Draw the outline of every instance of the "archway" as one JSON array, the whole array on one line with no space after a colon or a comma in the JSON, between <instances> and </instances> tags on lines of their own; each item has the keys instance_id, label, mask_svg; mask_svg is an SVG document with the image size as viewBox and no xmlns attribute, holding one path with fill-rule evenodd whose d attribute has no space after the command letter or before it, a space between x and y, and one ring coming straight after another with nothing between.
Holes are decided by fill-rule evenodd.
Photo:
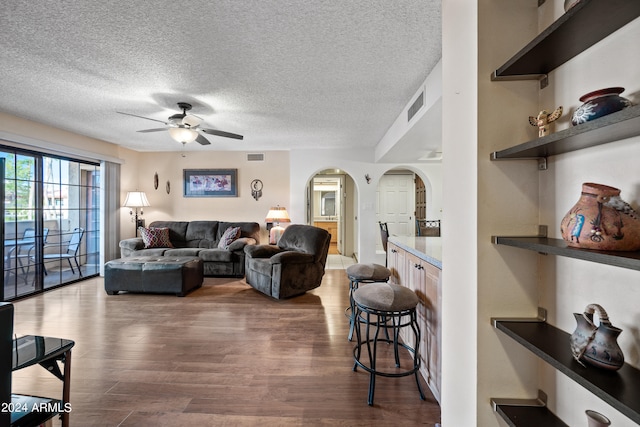
<instances>
[{"instance_id":1,"label":"archway","mask_svg":"<svg viewBox=\"0 0 640 427\"><path fill-rule=\"evenodd\" d=\"M329 253L331 255L341 255L352 259L357 251L356 245L358 231L356 225L357 214L356 210L357 190L354 180L346 171L336 168L327 168L318 171L310 177L307 183L305 196L307 224L327 229L331 233L332 237Z\"/></svg>"},{"instance_id":2,"label":"archway","mask_svg":"<svg viewBox=\"0 0 640 427\"><path fill-rule=\"evenodd\" d=\"M432 204L433 193L432 184L422 171L412 167L399 166L388 170L381 176L377 184L376 197L377 201L376 212L376 220L388 224L389 234L399 236L415 236L417 231L417 219L439 219ZM381 239L376 244L376 257L378 261L383 260L386 255L382 246Z\"/></svg>"}]
</instances>

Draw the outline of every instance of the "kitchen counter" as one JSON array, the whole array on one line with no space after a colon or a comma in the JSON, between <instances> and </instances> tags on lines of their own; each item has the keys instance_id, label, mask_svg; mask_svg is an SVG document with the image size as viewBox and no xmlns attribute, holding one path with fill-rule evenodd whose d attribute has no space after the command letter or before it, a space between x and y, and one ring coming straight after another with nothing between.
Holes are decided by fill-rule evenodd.
<instances>
[{"instance_id":1,"label":"kitchen counter","mask_svg":"<svg viewBox=\"0 0 640 427\"><path fill-rule=\"evenodd\" d=\"M389 236L389 242L393 243L399 247L434 266L441 270L442 270L442 254L441 237L399 236Z\"/></svg>"}]
</instances>

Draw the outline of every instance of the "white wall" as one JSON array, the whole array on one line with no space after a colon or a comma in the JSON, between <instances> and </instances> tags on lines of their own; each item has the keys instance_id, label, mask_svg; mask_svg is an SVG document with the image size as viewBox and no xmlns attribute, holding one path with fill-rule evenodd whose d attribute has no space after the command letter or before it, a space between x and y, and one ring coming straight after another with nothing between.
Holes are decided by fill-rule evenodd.
<instances>
[{"instance_id":1,"label":"white wall","mask_svg":"<svg viewBox=\"0 0 640 427\"><path fill-rule=\"evenodd\" d=\"M441 418L443 426L473 426L478 425L477 410L478 351L477 344L478 311L477 278L478 270L477 223L478 184L477 167L477 77L474 71L477 66L477 3L458 0L443 0L443 57L442 61L443 135L443 197L442 264L442 367Z\"/></svg>"},{"instance_id":2,"label":"white wall","mask_svg":"<svg viewBox=\"0 0 640 427\"><path fill-rule=\"evenodd\" d=\"M132 159L123 166L123 181L121 185L121 204L129 191L138 190L146 192L151 206L143 210L147 225L154 220L181 220L185 221L198 220L249 221L258 222L263 229L262 244L267 241L264 231L266 215L270 207L278 205L289 208L289 153L285 151L264 151L264 161L247 161L247 152L237 151L217 151L213 149L209 152L187 153L185 158L180 152L137 153L137 162ZM184 197L183 188L183 169L237 169L238 197L206 197L202 198ZM123 223L122 228L123 237L132 237L136 231L130 221L129 208L122 208ZM256 201L252 196L250 184L253 179L260 179L263 183L263 196ZM157 171L159 178L159 186L157 190L153 187L153 178ZM135 179L128 183L124 177L129 175L134 169ZM166 181L170 181L170 193L166 192Z\"/></svg>"},{"instance_id":3,"label":"white wall","mask_svg":"<svg viewBox=\"0 0 640 427\"><path fill-rule=\"evenodd\" d=\"M443 302L443 397L442 416L444 425L506 425L492 410L489 401L491 397L532 398L542 388L549 396L549 407L569 425L586 425L584 410L590 408L602 412L617 426L630 426L634 423L491 327L490 317L535 317L537 305L548 309L549 322L568 332L576 328L572 312L582 312L587 303L596 302L605 306L614 324L624 329L619 341L630 364L640 366L639 312L637 305L639 272L587 262L492 245L489 238L494 234L535 235L538 224L548 224L551 237L559 237L559 221L578 199L582 182L595 181L621 188L623 198L637 208L640 201L640 177L637 172L640 150L639 137L550 158L548 171L537 171L535 161L490 162L488 153L536 138L536 129L528 125L528 116L563 105L566 115L556 124L556 130L568 127L570 113L581 104L577 99L583 94L602 87L623 86L627 97L637 103L640 90L640 53L636 40L640 39L640 23L638 19L551 73L549 87L539 91L537 81L490 82L489 74L563 13L563 0L549 0L539 9L535 0L506 1L479 0L472 5L455 0L444 0L443 98L444 112L445 153L451 153L450 145L460 146L452 163L445 157L444 169L445 219L458 225L473 222L449 197L468 198L470 214L477 208L477 228L474 234L472 224L466 232L477 235L477 256L459 244L461 235L455 239L443 231ZM477 141L473 141L473 134L455 127L462 109L459 94L470 101L465 113L477 116ZM464 191L464 185L473 186L475 180L462 169L468 158L462 147L475 151L477 167L477 203L472 189ZM446 268L454 259L450 251L456 251L455 262L467 265L470 270L466 275ZM477 344L471 337L451 335L462 328L477 330ZM478 52L477 73L462 74L470 71L474 47L475 42ZM474 106L473 94L464 92L466 84L471 91L474 78L477 82L478 103ZM472 384L473 369L467 366L476 353L477 385ZM466 310L473 312L473 293L477 294L477 318L469 319ZM477 392L475 409L469 404L474 386ZM477 40L473 20L477 4ZM455 177L461 184L451 184ZM477 281L472 277L477 267Z\"/></svg>"},{"instance_id":4,"label":"white wall","mask_svg":"<svg viewBox=\"0 0 640 427\"><path fill-rule=\"evenodd\" d=\"M357 190L358 202L355 208L357 219L356 223L358 239L355 250L358 254L360 262L376 262L375 250L377 241L380 237L375 208L376 192L379 179L387 171L395 167L402 167L418 173L424 181L426 185L430 185L432 190L431 199L427 206L439 215L442 205L442 181L441 174L442 168L440 164L378 164L373 162L374 150L350 149L346 150L291 150L290 155L290 192L291 208L289 212L293 222L304 222L306 209L305 200L306 185L315 174L322 170L330 168L338 168L343 170L353 178ZM368 184L365 178L367 174L372 178Z\"/></svg>"}]
</instances>

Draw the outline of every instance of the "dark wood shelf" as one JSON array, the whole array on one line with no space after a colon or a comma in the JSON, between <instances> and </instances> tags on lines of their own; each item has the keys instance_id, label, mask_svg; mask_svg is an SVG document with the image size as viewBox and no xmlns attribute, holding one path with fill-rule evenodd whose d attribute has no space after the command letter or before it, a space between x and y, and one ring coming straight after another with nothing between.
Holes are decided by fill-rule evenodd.
<instances>
[{"instance_id":1,"label":"dark wood shelf","mask_svg":"<svg viewBox=\"0 0 640 427\"><path fill-rule=\"evenodd\" d=\"M502 150L491 153L491 160L544 158L554 155L562 154L608 143L640 135L640 105L636 105L606 116L539 138Z\"/></svg>"},{"instance_id":2,"label":"dark wood shelf","mask_svg":"<svg viewBox=\"0 0 640 427\"><path fill-rule=\"evenodd\" d=\"M563 239L558 239L543 237L521 237L493 236L492 240L494 244L510 246L529 250L541 253L561 256L609 265L636 270L640 270L640 252L636 251L632 252L622 251L601 251L591 250L569 247Z\"/></svg>"},{"instance_id":3,"label":"dark wood shelf","mask_svg":"<svg viewBox=\"0 0 640 427\"><path fill-rule=\"evenodd\" d=\"M533 319L529 321L502 319L493 319L494 326L552 366L628 417L636 423L640 423L640 371L626 363L619 371L609 371L590 366L584 367L574 360L570 348L570 334L565 332L538 319Z\"/></svg>"},{"instance_id":4,"label":"dark wood shelf","mask_svg":"<svg viewBox=\"0 0 640 427\"><path fill-rule=\"evenodd\" d=\"M545 407L525 406L503 405L496 405L495 410L507 423L510 427L569 427L566 424Z\"/></svg>"},{"instance_id":5,"label":"dark wood shelf","mask_svg":"<svg viewBox=\"0 0 640 427\"><path fill-rule=\"evenodd\" d=\"M492 73L491 80L538 79L566 62L633 20L640 16L640 2L636 0L582 0L569 10L499 68Z\"/></svg>"}]
</instances>

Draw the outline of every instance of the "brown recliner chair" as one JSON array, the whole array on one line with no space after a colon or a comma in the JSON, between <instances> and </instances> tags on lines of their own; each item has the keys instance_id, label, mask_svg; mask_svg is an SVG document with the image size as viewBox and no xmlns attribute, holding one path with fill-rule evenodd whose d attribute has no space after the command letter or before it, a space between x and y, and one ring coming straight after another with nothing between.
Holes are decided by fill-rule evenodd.
<instances>
[{"instance_id":1,"label":"brown recliner chair","mask_svg":"<svg viewBox=\"0 0 640 427\"><path fill-rule=\"evenodd\" d=\"M245 247L245 278L247 283L258 291L275 298L282 299L302 294L309 290L319 287L325 271L325 267L331 236L326 230L313 226L293 224L285 229L277 245L257 245Z\"/></svg>"}]
</instances>

